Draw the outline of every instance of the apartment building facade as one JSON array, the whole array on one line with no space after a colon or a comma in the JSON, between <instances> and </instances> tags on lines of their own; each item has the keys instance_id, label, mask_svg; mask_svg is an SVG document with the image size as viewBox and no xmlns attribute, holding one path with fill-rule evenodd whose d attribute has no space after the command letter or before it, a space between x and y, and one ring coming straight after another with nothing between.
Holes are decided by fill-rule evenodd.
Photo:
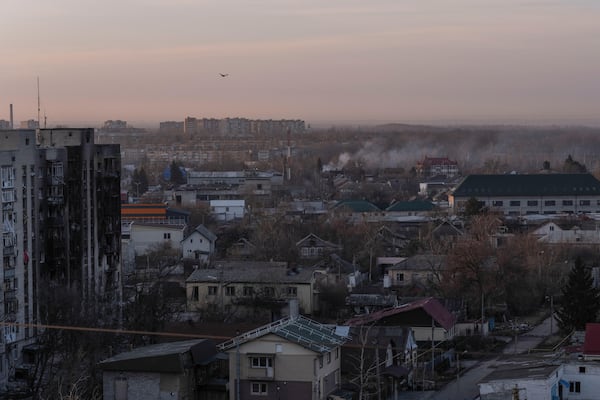
<instances>
[{"instance_id":1,"label":"apartment building facade","mask_svg":"<svg viewBox=\"0 0 600 400\"><path fill-rule=\"evenodd\" d=\"M22 348L33 343L39 331L27 325L40 323L41 290L56 284L72 288L85 300L115 304L121 300L120 267L120 145L94 145L94 129L44 129L40 130L8 130L0 132L0 176L2 188L2 277L3 281L0 311L0 320L16 325L4 325L0 341L0 386L6 381L22 363Z\"/></svg>"}]
</instances>

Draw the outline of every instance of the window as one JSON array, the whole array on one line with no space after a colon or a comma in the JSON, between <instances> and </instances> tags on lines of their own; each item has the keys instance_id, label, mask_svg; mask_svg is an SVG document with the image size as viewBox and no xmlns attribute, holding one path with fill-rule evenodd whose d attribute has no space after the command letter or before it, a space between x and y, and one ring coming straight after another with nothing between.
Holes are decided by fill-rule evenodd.
<instances>
[{"instance_id":1,"label":"window","mask_svg":"<svg viewBox=\"0 0 600 400\"><path fill-rule=\"evenodd\" d=\"M164 233L163 236L164 239L169 239L171 238L171 234L169 233Z\"/></svg>"},{"instance_id":2,"label":"window","mask_svg":"<svg viewBox=\"0 0 600 400\"><path fill-rule=\"evenodd\" d=\"M501 200L496 200L492 202L492 206L497 207L502 207L503 205L503 201Z\"/></svg>"},{"instance_id":3,"label":"window","mask_svg":"<svg viewBox=\"0 0 600 400\"><path fill-rule=\"evenodd\" d=\"M580 206L590 206L590 200L580 200L579 203Z\"/></svg>"},{"instance_id":4,"label":"window","mask_svg":"<svg viewBox=\"0 0 600 400\"><path fill-rule=\"evenodd\" d=\"M562 203L563 206L572 206L573 204L573 200L563 200Z\"/></svg>"},{"instance_id":5,"label":"window","mask_svg":"<svg viewBox=\"0 0 600 400\"><path fill-rule=\"evenodd\" d=\"M216 295L217 293L217 286L208 286L208 295Z\"/></svg>"},{"instance_id":6,"label":"window","mask_svg":"<svg viewBox=\"0 0 600 400\"><path fill-rule=\"evenodd\" d=\"M579 393L581 392L580 383L579 381L570 381L569 384L569 392L572 393Z\"/></svg>"},{"instance_id":7,"label":"window","mask_svg":"<svg viewBox=\"0 0 600 400\"><path fill-rule=\"evenodd\" d=\"M248 286L244 286L246 287L243 287L243 295L246 296L252 296L253 294L253 287Z\"/></svg>"},{"instance_id":8,"label":"window","mask_svg":"<svg viewBox=\"0 0 600 400\"><path fill-rule=\"evenodd\" d=\"M335 349L335 359L338 359L339 357L339 347Z\"/></svg>"},{"instance_id":9,"label":"window","mask_svg":"<svg viewBox=\"0 0 600 400\"><path fill-rule=\"evenodd\" d=\"M584 366L580 366L579 369L579 373L586 373L586 367Z\"/></svg>"},{"instance_id":10,"label":"window","mask_svg":"<svg viewBox=\"0 0 600 400\"><path fill-rule=\"evenodd\" d=\"M327 362L328 364L331 363L331 352L328 352L327 355Z\"/></svg>"},{"instance_id":11,"label":"window","mask_svg":"<svg viewBox=\"0 0 600 400\"><path fill-rule=\"evenodd\" d=\"M319 356L318 358L319 364L319 368L323 368L323 356Z\"/></svg>"},{"instance_id":12,"label":"window","mask_svg":"<svg viewBox=\"0 0 600 400\"><path fill-rule=\"evenodd\" d=\"M516 207L520 206L520 201L516 200L511 200L509 203L510 206L512 207Z\"/></svg>"},{"instance_id":13,"label":"window","mask_svg":"<svg viewBox=\"0 0 600 400\"><path fill-rule=\"evenodd\" d=\"M269 297L274 296L275 292L274 287L265 287L264 290L264 295Z\"/></svg>"},{"instance_id":14,"label":"window","mask_svg":"<svg viewBox=\"0 0 600 400\"><path fill-rule=\"evenodd\" d=\"M545 206L555 206L556 204L557 203L553 200L546 200L544 203Z\"/></svg>"},{"instance_id":15,"label":"window","mask_svg":"<svg viewBox=\"0 0 600 400\"><path fill-rule=\"evenodd\" d=\"M288 286L286 290L287 295L292 296L297 296L297 288L292 286Z\"/></svg>"},{"instance_id":16,"label":"window","mask_svg":"<svg viewBox=\"0 0 600 400\"><path fill-rule=\"evenodd\" d=\"M267 389L267 383L259 382L252 382L251 385L251 394L254 395L258 395L265 396L268 394Z\"/></svg>"},{"instance_id":17,"label":"window","mask_svg":"<svg viewBox=\"0 0 600 400\"><path fill-rule=\"evenodd\" d=\"M404 281L404 274L402 273L397 273L396 276L396 280L399 282Z\"/></svg>"},{"instance_id":18,"label":"window","mask_svg":"<svg viewBox=\"0 0 600 400\"><path fill-rule=\"evenodd\" d=\"M536 200L528 200L527 202L527 206L538 206L538 201Z\"/></svg>"},{"instance_id":19,"label":"window","mask_svg":"<svg viewBox=\"0 0 600 400\"><path fill-rule=\"evenodd\" d=\"M229 296L235 296L235 287L229 286L227 287L226 288L226 295Z\"/></svg>"},{"instance_id":20,"label":"window","mask_svg":"<svg viewBox=\"0 0 600 400\"><path fill-rule=\"evenodd\" d=\"M199 299L199 288L198 286L194 286L192 289L192 296L191 296L193 301L198 301Z\"/></svg>"},{"instance_id":21,"label":"window","mask_svg":"<svg viewBox=\"0 0 600 400\"><path fill-rule=\"evenodd\" d=\"M272 357L266 356L253 356L255 357L250 357L250 364L252 368L271 368L273 365L272 361L273 361Z\"/></svg>"}]
</instances>

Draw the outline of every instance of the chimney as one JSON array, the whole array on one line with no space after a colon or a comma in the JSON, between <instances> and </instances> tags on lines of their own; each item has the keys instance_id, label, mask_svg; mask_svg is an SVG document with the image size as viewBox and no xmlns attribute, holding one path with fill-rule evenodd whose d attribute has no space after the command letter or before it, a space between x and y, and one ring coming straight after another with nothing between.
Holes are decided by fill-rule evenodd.
<instances>
[{"instance_id":1,"label":"chimney","mask_svg":"<svg viewBox=\"0 0 600 400\"><path fill-rule=\"evenodd\" d=\"M299 306L298 299L290 299L289 302L289 315L290 319L294 320L298 319L299 315Z\"/></svg>"},{"instance_id":2,"label":"chimney","mask_svg":"<svg viewBox=\"0 0 600 400\"><path fill-rule=\"evenodd\" d=\"M10 129L14 129L13 118L13 105L11 102L10 107Z\"/></svg>"}]
</instances>

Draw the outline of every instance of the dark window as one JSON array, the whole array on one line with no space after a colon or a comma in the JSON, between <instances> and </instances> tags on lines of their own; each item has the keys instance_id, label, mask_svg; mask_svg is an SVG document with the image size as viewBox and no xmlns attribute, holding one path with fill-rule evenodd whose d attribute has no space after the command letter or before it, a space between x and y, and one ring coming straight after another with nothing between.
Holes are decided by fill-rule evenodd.
<instances>
[{"instance_id":1,"label":"dark window","mask_svg":"<svg viewBox=\"0 0 600 400\"><path fill-rule=\"evenodd\" d=\"M226 288L226 295L229 296L235 296L235 287L229 286L227 287Z\"/></svg>"},{"instance_id":2,"label":"dark window","mask_svg":"<svg viewBox=\"0 0 600 400\"><path fill-rule=\"evenodd\" d=\"M573 200L563 200L562 203L563 206L572 206L573 204Z\"/></svg>"},{"instance_id":3,"label":"dark window","mask_svg":"<svg viewBox=\"0 0 600 400\"><path fill-rule=\"evenodd\" d=\"M586 371L586 367L582 366L580 366L579 369L579 373L585 373Z\"/></svg>"},{"instance_id":4,"label":"dark window","mask_svg":"<svg viewBox=\"0 0 600 400\"><path fill-rule=\"evenodd\" d=\"M569 392L574 393L580 393L581 390L579 381L572 381L570 382L569 383Z\"/></svg>"},{"instance_id":5,"label":"dark window","mask_svg":"<svg viewBox=\"0 0 600 400\"><path fill-rule=\"evenodd\" d=\"M216 295L217 293L217 286L208 286L208 294L211 295Z\"/></svg>"},{"instance_id":6,"label":"dark window","mask_svg":"<svg viewBox=\"0 0 600 400\"><path fill-rule=\"evenodd\" d=\"M538 201L536 200L531 200L527 201L527 206L538 206Z\"/></svg>"},{"instance_id":7,"label":"dark window","mask_svg":"<svg viewBox=\"0 0 600 400\"><path fill-rule=\"evenodd\" d=\"M253 287L248 286L244 286L246 287L243 287L243 295L246 296L252 296L253 294Z\"/></svg>"},{"instance_id":8,"label":"dark window","mask_svg":"<svg viewBox=\"0 0 600 400\"><path fill-rule=\"evenodd\" d=\"M546 200L544 203L545 206L555 206L556 204L557 203L553 200Z\"/></svg>"},{"instance_id":9,"label":"dark window","mask_svg":"<svg viewBox=\"0 0 600 400\"><path fill-rule=\"evenodd\" d=\"M198 286L194 286L192 292L192 300L194 301L198 301L199 299L199 288Z\"/></svg>"},{"instance_id":10,"label":"dark window","mask_svg":"<svg viewBox=\"0 0 600 400\"><path fill-rule=\"evenodd\" d=\"M579 203L580 206L590 206L590 200L580 200Z\"/></svg>"},{"instance_id":11,"label":"dark window","mask_svg":"<svg viewBox=\"0 0 600 400\"><path fill-rule=\"evenodd\" d=\"M497 200L492 202L492 206L498 207L502 207L503 205L503 201L499 200Z\"/></svg>"},{"instance_id":12,"label":"dark window","mask_svg":"<svg viewBox=\"0 0 600 400\"><path fill-rule=\"evenodd\" d=\"M259 382L253 382L251 385L251 394L254 395L260 395L265 396L268 394L267 389L267 383Z\"/></svg>"},{"instance_id":13,"label":"dark window","mask_svg":"<svg viewBox=\"0 0 600 400\"><path fill-rule=\"evenodd\" d=\"M520 206L520 201L515 200L511 200L509 204L511 207L515 207Z\"/></svg>"}]
</instances>

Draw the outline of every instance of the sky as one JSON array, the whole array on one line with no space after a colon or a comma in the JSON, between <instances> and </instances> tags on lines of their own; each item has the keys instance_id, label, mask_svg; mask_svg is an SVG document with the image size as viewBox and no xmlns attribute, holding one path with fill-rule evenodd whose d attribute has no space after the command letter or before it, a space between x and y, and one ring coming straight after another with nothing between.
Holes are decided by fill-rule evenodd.
<instances>
[{"instance_id":1,"label":"sky","mask_svg":"<svg viewBox=\"0 0 600 400\"><path fill-rule=\"evenodd\" d=\"M309 123L367 124L388 123L531 123L600 124L600 0L150 0L3 0L0 12L0 119L9 119L9 104L13 103L15 121L37 119L37 80L39 76L41 115L46 115L48 125L73 123L97 124L109 119L123 119L134 125L169 120L181 121L187 116L214 118L239 117L254 119L301 119Z\"/></svg>"}]
</instances>

